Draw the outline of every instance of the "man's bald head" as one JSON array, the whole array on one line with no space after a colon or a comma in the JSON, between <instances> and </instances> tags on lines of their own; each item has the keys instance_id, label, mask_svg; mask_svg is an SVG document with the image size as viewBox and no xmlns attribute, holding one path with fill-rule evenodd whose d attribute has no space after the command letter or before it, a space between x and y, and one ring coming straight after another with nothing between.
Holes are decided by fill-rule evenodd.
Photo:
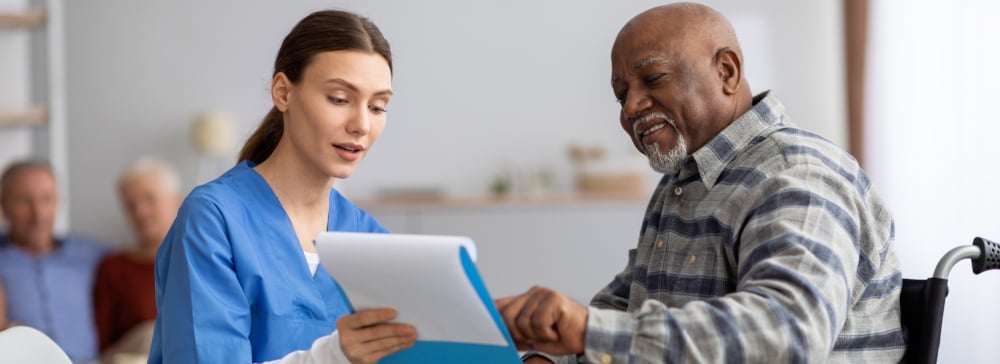
<instances>
[{"instance_id":1,"label":"man's bald head","mask_svg":"<svg viewBox=\"0 0 1000 364\"><path fill-rule=\"evenodd\" d=\"M645 47L662 47L664 43L678 44L684 53L695 52L700 55L708 54L714 57L717 50L728 48L733 51L742 59L742 52L733 27L725 17L715 10L705 5L694 3L675 3L649 9L633 17L620 31L615 42L615 46L627 38L645 35Z\"/></svg>"},{"instance_id":2,"label":"man's bald head","mask_svg":"<svg viewBox=\"0 0 1000 364\"><path fill-rule=\"evenodd\" d=\"M732 25L718 12L706 6L693 3L676 3L653 8L636 15L619 32L612 49L612 68L611 83L616 97L622 106L620 117L622 127L630 136L638 149L649 156L654 169L666 173L673 171L681 159L699 149L751 107L751 94L743 73L742 53Z\"/></svg>"}]
</instances>

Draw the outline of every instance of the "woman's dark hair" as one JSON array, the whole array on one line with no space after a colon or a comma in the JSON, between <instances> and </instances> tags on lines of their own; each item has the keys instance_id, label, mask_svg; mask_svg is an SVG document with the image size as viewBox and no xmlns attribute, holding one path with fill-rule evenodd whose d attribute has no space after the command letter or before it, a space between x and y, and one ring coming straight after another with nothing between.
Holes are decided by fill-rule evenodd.
<instances>
[{"instance_id":1,"label":"woman's dark hair","mask_svg":"<svg viewBox=\"0 0 1000 364\"><path fill-rule=\"evenodd\" d=\"M284 39L276 57L273 76L280 72L284 73L293 84L299 82L305 69L315 55L322 52L344 50L360 50L379 54L387 61L391 73L392 67L391 51L388 43L374 23L366 18L349 12L333 10L316 11L307 16L296 25ZM248 160L259 165L272 154L283 134L283 113L273 106L256 130L249 138L240 153L238 161Z\"/></svg>"}]
</instances>

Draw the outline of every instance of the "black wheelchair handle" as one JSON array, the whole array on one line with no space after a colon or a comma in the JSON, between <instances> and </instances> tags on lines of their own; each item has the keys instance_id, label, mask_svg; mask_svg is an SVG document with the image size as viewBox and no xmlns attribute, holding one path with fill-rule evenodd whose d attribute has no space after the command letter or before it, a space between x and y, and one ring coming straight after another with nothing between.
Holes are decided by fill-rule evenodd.
<instances>
[{"instance_id":1,"label":"black wheelchair handle","mask_svg":"<svg viewBox=\"0 0 1000 364\"><path fill-rule=\"evenodd\" d=\"M983 252L978 257L972 260L972 268L975 275L985 271L1000 268L1000 244L981 237L976 237L972 243Z\"/></svg>"}]
</instances>

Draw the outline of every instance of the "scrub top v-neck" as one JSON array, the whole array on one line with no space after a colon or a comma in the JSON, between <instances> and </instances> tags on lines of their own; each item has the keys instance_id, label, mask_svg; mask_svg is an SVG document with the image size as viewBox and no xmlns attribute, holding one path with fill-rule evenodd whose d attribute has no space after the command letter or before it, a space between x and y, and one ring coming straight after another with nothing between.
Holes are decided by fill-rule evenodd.
<instances>
[{"instance_id":1,"label":"scrub top v-neck","mask_svg":"<svg viewBox=\"0 0 1000 364\"><path fill-rule=\"evenodd\" d=\"M196 188L185 200L159 251L156 263L156 289L158 312L149 363L199 362L204 363L250 363L277 359L292 351L307 349L316 338L333 333L336 319L349 312L338 286L322 266L312 274L290 220L270 187L249 162L242 162L216 180ZM387 232L380 224L337 192L331 189L328 231Z\"/></svg>"}]
</instances>

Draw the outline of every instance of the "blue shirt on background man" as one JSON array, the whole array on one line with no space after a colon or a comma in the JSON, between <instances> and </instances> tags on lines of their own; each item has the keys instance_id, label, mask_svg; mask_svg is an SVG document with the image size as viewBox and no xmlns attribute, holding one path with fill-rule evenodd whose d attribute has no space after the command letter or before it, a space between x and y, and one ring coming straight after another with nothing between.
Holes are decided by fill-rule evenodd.
<instances>
[{"instance_id":1,"label":"blue shirt on background man","mask_svg":"<svg viewBox=\"0 0 1000 364\"><path fill-rule=\"evenodd\" d=\"M93 315L92 292L96 268L107 250L103 245L94 241L76 236L69 236L56 241L55 248L51 253L38 257L9 242L7 235L0 235L0 278L5 289L9 321L38 329L55 341L73 361L95 360L98 356L97 338Z\"/></svg>"}]
</instances>

